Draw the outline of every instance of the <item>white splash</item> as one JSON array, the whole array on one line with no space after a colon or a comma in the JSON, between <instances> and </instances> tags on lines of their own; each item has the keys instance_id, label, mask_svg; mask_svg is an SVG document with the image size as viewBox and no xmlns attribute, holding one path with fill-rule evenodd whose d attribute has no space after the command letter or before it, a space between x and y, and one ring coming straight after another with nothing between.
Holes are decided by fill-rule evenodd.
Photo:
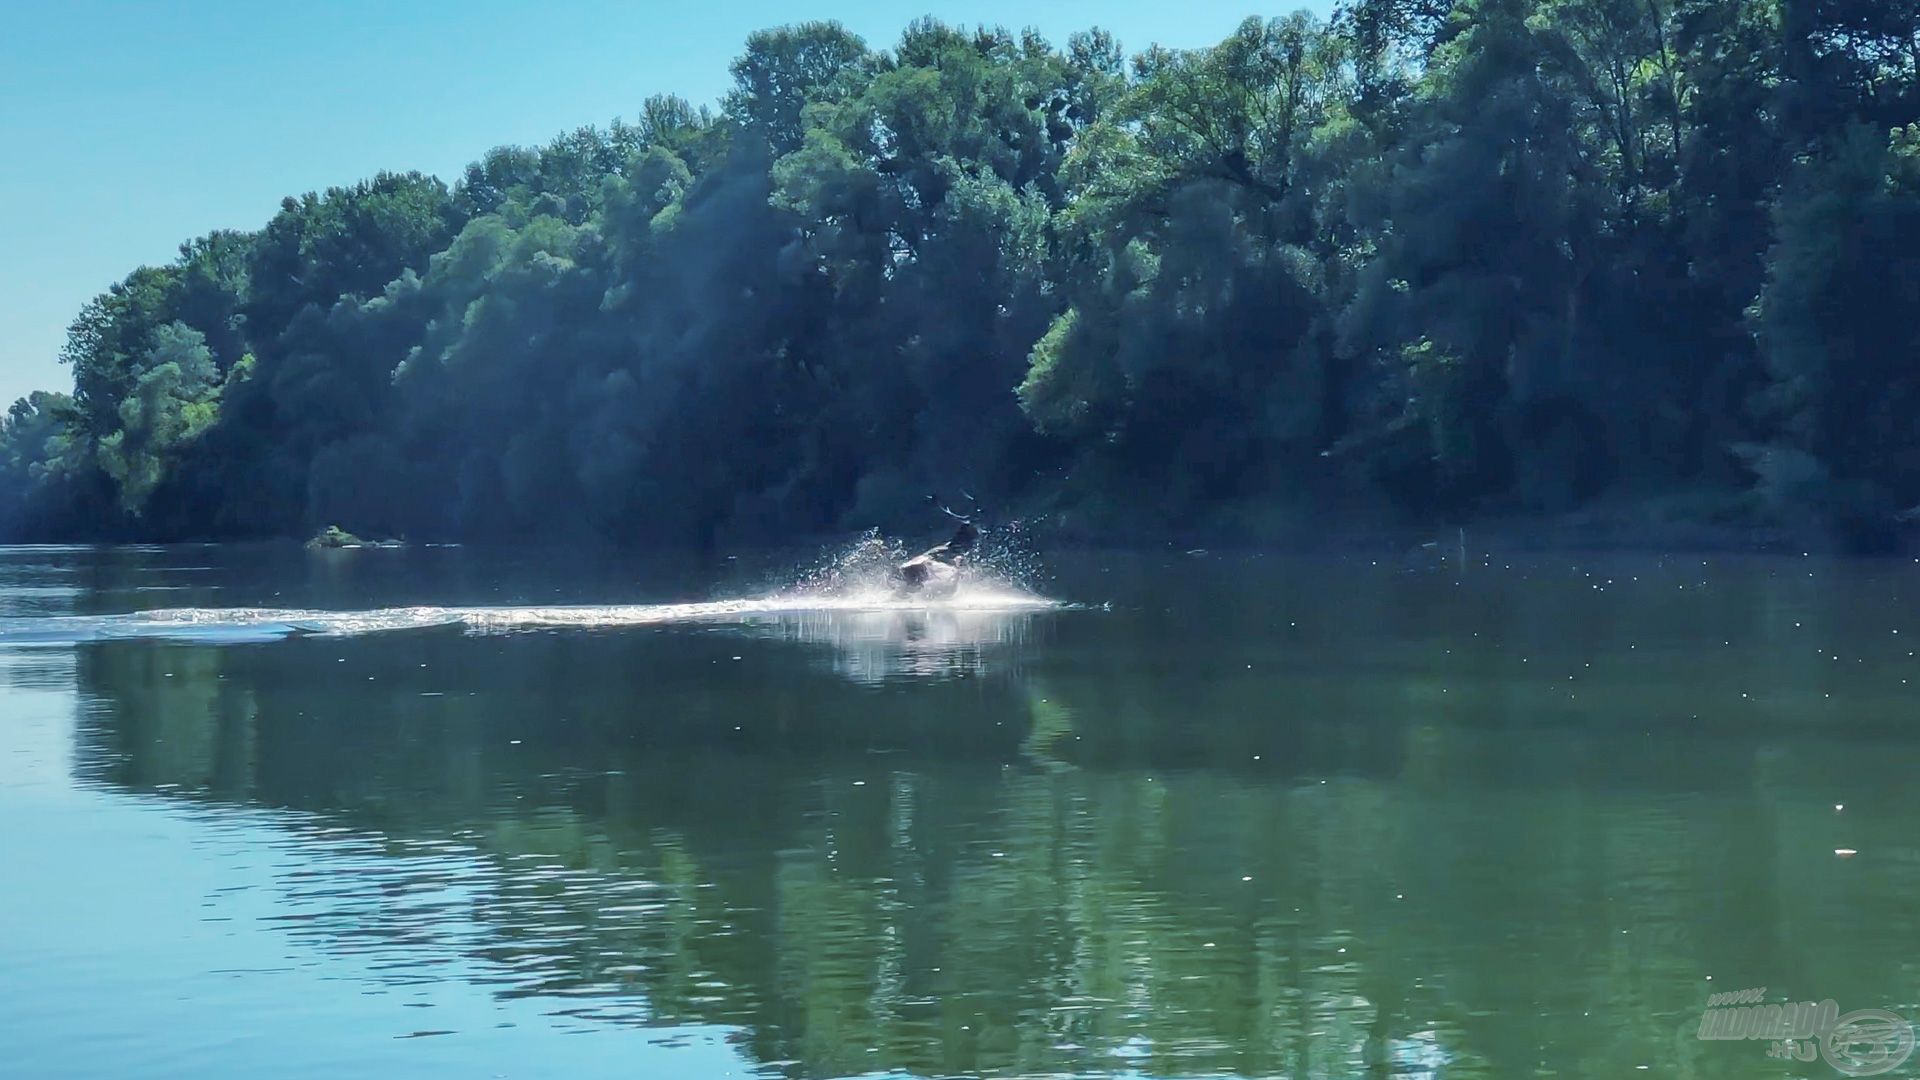
<instances>
[{"instance_id":1,"label":"white splash","mask_svg":"<svg viewBox=\"0 0 1920 1080\"><path fill-rule=\"evenodd\" d=\"M160 638L240 641L273 639L297 634L347 636L454 625L474 634L560 629L603 629L691 622L748 622L813 614L960 613L1013 613L1058 607L1053 601L1020 592L964 589L957 596L932 603L878 595L823 596L800 593L759 598L673 604L443 607L419 606L350 611L265 608L179 608L99 616L54 617L0 621L0 644L56 644L129 638Z\"/></svg>"},{"instance_id":2,"label":"white splash","mask_svg":"<svg viewBox=\"0 0 1920 1080\"><path fill-rule=\"evenodd\" d=\"M866 634L902 621L918 636L932 618L938 625L964 624L1063 607L1020 584L1030 576L1031 559L1016 556L1017 544L982 545L987 556L964 570L956 593L939 599L900 595L891 569L903 556L901 546L872 533L791 578L795 583L749 598L658 604L512 606L414 606L348 610L249 607L160 609L95 616L58 616L0 619L0 645L63 645L90 641L149 638L219 642L269 641L296 635L348 636L436 627L458 627L473 635L568 629L588 630L699 622L742 625L791 624L798 637L812 636L821 620Z\"/></svg>"}]
</instances>

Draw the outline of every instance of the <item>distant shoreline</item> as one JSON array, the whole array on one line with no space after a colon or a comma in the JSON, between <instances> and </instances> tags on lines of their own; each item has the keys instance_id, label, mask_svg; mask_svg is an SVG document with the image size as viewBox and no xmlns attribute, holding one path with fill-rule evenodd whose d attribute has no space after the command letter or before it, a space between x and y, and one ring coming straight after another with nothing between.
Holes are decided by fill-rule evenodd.
<instances>
[{"instance_id":1,"label":"distant shoreline","mask_svg":"<svg viewBox=\"0 0 1920 1080\"><path fill-rule=\"evenodd\" d=\"M1811 554L1832 557L1901 557L1920 553L1920 529L1894 535L1893 544L1868 548L1850 544L1829 530L1762 525L1726 525L1692 522L1646 523L1612 515L1495 515L1462 523L1385 523L1328 515L1262 527L1205 524L1183 529L1140 527L1097 528L1061 522L1046 515L1013 518L1026 542L1044 554L1048 549L1156 551L1198 555L1257 551L1307 555L1349 553L1402 557L1424 553L1437 562L1455 561L1463 544L1467 554L1572 552L1670 554L1785 555ZM697 545L656 542L620 543L584 534L515 540L492 537L465 540L439 537L345 548L308 548L320 552L368 553L455 548L538 551L611 551L698 554ZM303 537L252 537L214 538L69 537L7 542L6 546L309 546ZM705 555L722 561L730 554L831 548L857 538L864 529L815 531L777 541L765 536L721 535ZM883 534L914 542L937 530L905 527L880 529Z\"/></svg>"}]
</instances>

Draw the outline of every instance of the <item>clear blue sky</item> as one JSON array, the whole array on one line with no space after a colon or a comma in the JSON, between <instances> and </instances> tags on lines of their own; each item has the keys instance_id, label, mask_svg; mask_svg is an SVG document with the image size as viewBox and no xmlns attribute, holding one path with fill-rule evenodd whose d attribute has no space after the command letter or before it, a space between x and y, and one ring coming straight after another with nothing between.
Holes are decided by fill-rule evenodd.
<instances>
[{"instance_id":1,"label":"clear blue sky","mask_svg":"<svg viewBox=\"0 0 1920 1080\"><path fill-rule=\"evenodd\" d=\"M57 1L7 4L0 38L0 407L33 388L68 388L71 378L55 359L67 324L83 303L139 264L167 262L182 241L217 228L258 228L286 195L353 181L379 171L417 169L449 177L495 144L541 142L566 129L633 115L646 95L672 91L699 103L716 101L728 86L727 65L753 29L809 19L838 18L877 47L891 45L911 18L930 13L951 22L1037 27L1055 41L1095 24L1115 33L1130 54L1154 42L1182 48L1215 43L1247 15L1328 9L1331 0L1293 0L1266 10L1246 0L914 0L904 5L871 0L716 0L706 3L657 3L640 0L385 0L305 4L220 0L185 3Z\"/></svg>"}]
</instances>

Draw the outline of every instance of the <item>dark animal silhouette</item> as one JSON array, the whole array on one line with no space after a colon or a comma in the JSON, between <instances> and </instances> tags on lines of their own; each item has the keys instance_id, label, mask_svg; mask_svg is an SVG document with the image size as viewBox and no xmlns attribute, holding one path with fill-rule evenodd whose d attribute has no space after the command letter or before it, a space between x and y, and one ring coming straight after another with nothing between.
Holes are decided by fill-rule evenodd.
<instances>
[{"instance_id":1,"label":"dark animal silhouette","mask_svg":"<svg viewBox=\"0 0 1920 1080\"><path fill-rule=\"evenodd\" d=\"M940 597L949 596L957 589L959 582L958 571L972 552L979 538L979 531L970 516L963 516L938 503L937 498L930 496L929 500L945 514L959 523L950 539L900 564L897 568L901 594Z\"/></svg>"}]
</instances>

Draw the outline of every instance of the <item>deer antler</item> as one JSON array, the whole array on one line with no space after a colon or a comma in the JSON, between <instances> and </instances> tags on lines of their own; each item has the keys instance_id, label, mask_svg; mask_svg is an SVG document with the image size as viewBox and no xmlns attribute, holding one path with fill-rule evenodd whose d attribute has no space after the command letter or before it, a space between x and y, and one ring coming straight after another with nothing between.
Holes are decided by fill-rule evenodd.
<instances>
[{"instance_id":1,"label":"deer antler","mask_svg":"<svg viewBox=\"0 0 1920 1080\"><path fill-rule=\"evenodd\" d=\"M927 501L942 513L951 518L962 523L971 524L970 516L964 516L955 512L941 502L936 494L929 494ZM973 498L968 495L969 501Z\"/></svg>"}]
</instances>

